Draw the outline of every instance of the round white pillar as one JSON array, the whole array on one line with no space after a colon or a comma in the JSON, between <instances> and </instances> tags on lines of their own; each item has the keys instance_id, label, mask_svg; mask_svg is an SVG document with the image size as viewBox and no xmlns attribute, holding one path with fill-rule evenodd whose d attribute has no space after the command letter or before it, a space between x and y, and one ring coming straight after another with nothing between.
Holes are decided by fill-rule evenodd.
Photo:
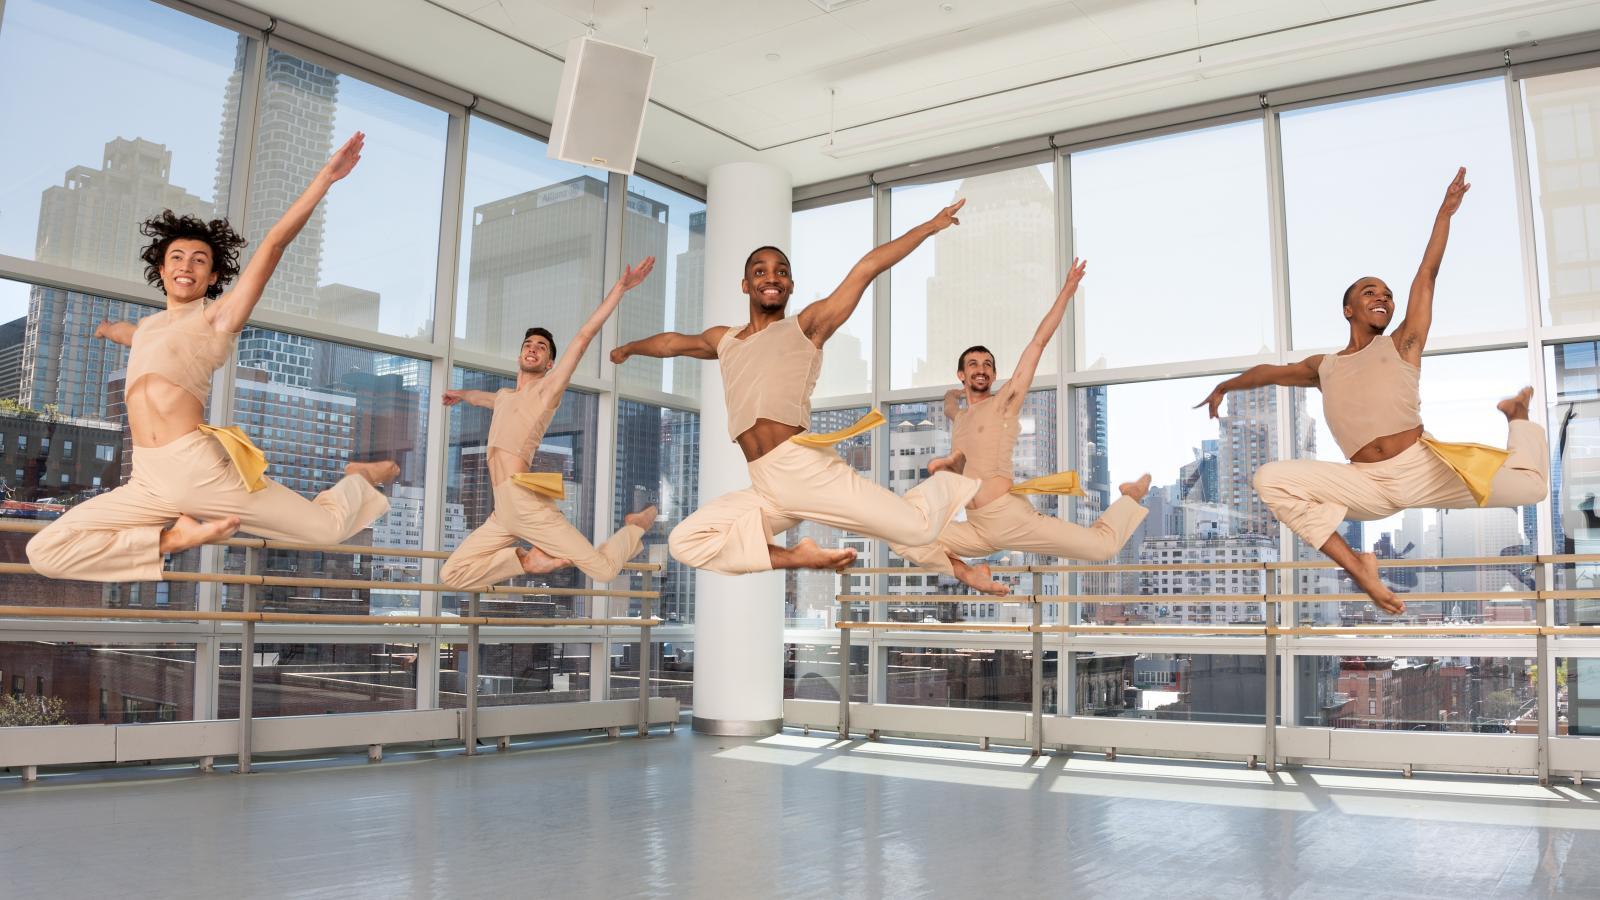
<instances>
[{"instance_id":1,"label":"round white pillar","mask_svg":"<svg viewBox=\"0 0 1600 900\"><path fill-rule=\"evenodd\" d=\"M694 669L693 730L701 733L736 736L762 736L777 733L782 725L784 576L780 571L729 577L700 570L697 574ZM739 162L712 168L707 185L704 326L743 325L749 321L748 299L739 289L746 257L758 246L771 245L789 251L793 187L788 172L764 163ZM699 499L702 504L726 493L751 486L746 462L737 444L730 440L720 367L712 363L703 367L700 427Z\"/></svg>"}]
</instances>

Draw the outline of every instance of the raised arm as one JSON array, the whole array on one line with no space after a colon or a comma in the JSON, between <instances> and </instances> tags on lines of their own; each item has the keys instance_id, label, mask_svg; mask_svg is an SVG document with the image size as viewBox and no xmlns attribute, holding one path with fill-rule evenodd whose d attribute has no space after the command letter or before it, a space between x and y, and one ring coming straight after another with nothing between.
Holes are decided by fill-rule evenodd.
<instances>
[{"instance_id":1,"label":"raised arm","mask_svg":"<svg viewBox=\"0 0 1600 900\"><path fill-rule=\"evenodd\" d=\"M541 390L548 395L558 395L566 389L575 370L591 342L598 334L605 322L615 310L626 292L640 285L652 271L655 261L654 257L647 257L636 267L628 266L588 319L578 330L567 349L541 383Z\"/></svg>"},{"instance_id":2,"label":"raised arm","mask_svg":"<svg viewBox=\"0 0 1600 900\"><path fill-rule=\"evenodd\" d=\"M1395 331L1394 342L1402 356L1414 364L1419 364L1431 324L1434 289L1448 240L1451 220L1471 185L1465 181L1465 167L1459 169L1447 189L1445 197L1436 216L1421 264L1410 288L1405 318Z\"/></svg>"},{"instance_id":3,"label":"raised arm","mask_svg":"<svg viewBox=\"0 0 1600 900\"><path fill-rule=\"evenodd\" d=\"M1075 292L1086 270L1086 261L1074 258L1066 282L1036 330L1035 334L1022 351L1012 376L1003 389L1005 393L1018 397L1025 396L1030 387L1039 362L1045 349L1058 330L1068 304Z\"/></svg>"},{"instance_id":4,"label":"raised arm","mask_svg":"<svg viewBox=\"0 0 1600 900\"><path fill-rule=\"evenodd\" d=\"M929 237L959 222L955 215L967 201L963 198L942 210L930 220L914 227L896 239L875 248L858 261L831 295L810 304L799 313L799 323L806 334L819 347L850 318L867 288L877 276L907 256Z\"/></svg>"},{"instance_id":5,"label":"raised arm","mask_svg":"<svg viewBox=\"0 0 1600 900\"><path fill-rule=\"evenodd\" d=\"M683 356L708 360L717 358L717 349L729 326L715 326L699 334L686 334L675 332L667 332L627 343L611 351L610 358L613 363L620 364L633 356L664 358Z\"/></svg>"},{"instance_id":6,"label":"raised arm","mask_svg":"<svg viewBox=\"0 0 1600 900\"><path fill-rule=\"evenodd\" d=\"M93 337L102 338L123 346L131 347L136 324L124 321L103 320L97 325Z\"/></svg>"},{"instance_id":7,"label":"raised arm","mask_svg":"<svg viewBox=\"0 0 1600 900\"><path fill-rule=\"evenodd\" d=\"M489 409L493 409L495 396L493 393L479 390L461 389L445 390L442 399L442 404L448 407L460 402L464 402L472 406Z\"/></svg>"},{"instance_id":8,"label":"raised arm","mask_svg":"<svg viewBox=\"0 0 1600 900\"><path fill-rule=\"evenodd\" d=\"M1286 365L1259 365L1221 383L1203 400L1195 408L1207 405L1209 418L1216 418L1221 404L1226 394L1231 391L1251 389L1271 385L1279 385L1291 387L1319 387L1318 371L1323 357L1319 354L1299 362Z\"/></svg>"},{"instance_id":9,"label":"raised arm","mask_svg":"<svg viewBox=\"0 0 1600 900\"><path fill-rule=\"evenodd\" d=\"M250 317L276 267L287 249L306 224L317 206L332 185L349 174L359 160L364 140L364 134L358 131L334 153L300 196L285 212L261 240L249 262L240 274L233 287L206 310L213 325L218 331L234 333L241 331Z\"/></svg>"}]
</instances>

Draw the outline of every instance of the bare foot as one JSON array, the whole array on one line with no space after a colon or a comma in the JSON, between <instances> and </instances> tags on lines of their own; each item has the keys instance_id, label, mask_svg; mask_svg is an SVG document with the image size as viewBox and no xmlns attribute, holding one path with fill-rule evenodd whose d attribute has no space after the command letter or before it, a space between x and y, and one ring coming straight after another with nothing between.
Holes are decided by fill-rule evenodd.
<instances>
[{"instance_id":1,"label":"bare foot","mask_svg":"<svg viewBox=\"0 0 1600 900\"><path fill-rule=\"evenodd\" d=\"M1357 554L1357 566L1350 573L1358 585L1369 595L1381 610L1392 615L1398 615L1404 613L1404 603L1382 582L1377 558L1371 551Z\"/></svg>"},{"instance_id":2,"label":"bare foot","mask_svg":"<svg viewBox=\"0 0 1600 900\"><path fill-rule=\"evenodd\" d=\"M354 462L347 465L344 471L345 476L356 475L364 478L375 486L387 484L398 478L400 470L397 464L392 461L377 461L375 462Z\"/></svg>"},{"instance_id":3,"label":"bare foot","mask_svg":"<svg viewBox=\"0 0 1600 900\"><path fill-rule=\"evenodd\" d=\"M1137 480L1121 484L1118 489L1122 495L1129 497L1137 502L1142 502L1149 490L1151 482L1151 475L1147 472Z\"/></svg>"},{"instance_id":4,"label":"bare foot","mask_svg":"<svg viewBox=\"0 0 1600 900\"><path fill-rule=\"evenodd\" d=\"M850 566L856 560L856 552L852 549L826 549L819 546L811 538L804 538L791 547L786 548L768 545L773 568L802 568L840 571Z\"/></svg>"},{"instance_id":5,"label":"bare foot","mask_svg":"<svg viewBox=\"0 0 1600 900\"><path fill-rule=\"evenodd\" d=\"M929 462L928 469L930 475L942 471L955 471L957 466L964 458L964 453L959 450L954 450L949 455L933 459Z\"/></svg>"},{"instance_id":6,"label":"bare foot","mask_svg":"<svg viewBox=\"0 0 1600 900\"><path fill-rule=\"evenodd\" d=\"M1529 407L1533 394L1532 386L1526 386L1514 396L1501 401L1497 405L1497 409L1505 415L1508 421L1525 420L1529 418Z\"/></svg>"},{"instance_id":7,"label":"bare foot","mask_svg":"<svg viewBox=\"0 0 1600 900\"><path fill-rule=\"evenodd\" d=\"M990 567L986 562L968 566L964 561L950 556L956 580L982 593L1003 597L1011 592L1009 586L993 580Z\"/></svg>"},{"instance_id":8,"label":"bare foot","mask_svg":"<svg viewBox=\"0 0 1600 900\"><path fill-rule=\"evenodd\" d=\"M572 560L552 557L536 547L531 547L526 550L520 550L516 551L524 571L528 574L546 574L572 565Z\"/></svg>"},{"instance_id":9,"label":"bare foot","mask_svg":"<svg viewBox=\"0 0 1600 900\"><path fill-rule=\"evenodd\" d=\"M231 516L203 523L187 515L181 515L174 524L161 532L158 545L160 553L176 553L204 544L225 539L233 535L240 527L240 518Z\"/></svg>"},{"instance_id":10,"label":"bare foot","mask_svg":"<svg viewBox=\"0 0 1600 900\"><path fill-rule=\"evenodd\" d=\"M625 524L639 527L642 531L649 531L657 517L658 511L656 505L650 505L639 511L624 516Z\"/></svg>"}]
</instances>

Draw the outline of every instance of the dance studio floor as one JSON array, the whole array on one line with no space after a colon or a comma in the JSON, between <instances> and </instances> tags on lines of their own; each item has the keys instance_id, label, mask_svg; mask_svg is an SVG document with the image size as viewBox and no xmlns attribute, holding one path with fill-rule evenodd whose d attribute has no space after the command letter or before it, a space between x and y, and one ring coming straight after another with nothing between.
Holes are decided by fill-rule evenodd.
<instances>
[{"instance_id":1,"label":"dance studio floor","mask_svg":"<svg viewBox=\"0 0 1600 900\"><path fill-rule=\"evenodd\" d=\"M1600 896L1600 790L1516 779L1302 769L1271 775L1236 764L1044 756L907 742L847 743L791 732L760 740L709 738L682 729L647 740L585 738L529 744L471 759L452 751L395 754L375 765L355 756L263 762L252 776L155 768L44 775L34 786L0 777L0 864L6 897L840 897L1495 897Z\"/></svg>"}]
</instances>

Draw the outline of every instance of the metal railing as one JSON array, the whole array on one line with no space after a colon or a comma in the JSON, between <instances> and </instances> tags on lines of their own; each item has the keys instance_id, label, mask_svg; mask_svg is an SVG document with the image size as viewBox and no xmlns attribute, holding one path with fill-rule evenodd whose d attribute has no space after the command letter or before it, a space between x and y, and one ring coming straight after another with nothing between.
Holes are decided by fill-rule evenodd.
<instances>
[{"instance_id":1,"label":"metal railing","mask_svg":"<svg viewBox=\"0 0 1600 900\"><path fill-rule=\"evenodd\" d=\"M242 586L242 610L177 610L0 605L0 619L78 619L240 623L240 653L237 772L251 772L254 722L252 701L257 624L378 625L399 628L439 625L466 626L469 647L467 681L461 731L466 756L476 755L478 725L480 628L527 628L614 627L637 628L640 675L636 725L638 738L649 737L649 702L653 692L650 675L652 628L664 623L653 614L660 595L653 582L664 566L658 563L626 563L622 569L643 575L644 590L622 590L500 585L463 588L437 583L260 575L262 550L363 554L438 559L448 558L448 552L399 547L346 544L318 545L253 538L229 538L213 545L245 549L244 573L165 571L161 581L200 582ZM362 590L383 589L469 595L466 615L401 616L352 614L266 612L256 609L260 587L288 587ZM563 597L614 597L640 600L639 617L525 617L480 615L479 602L484 593ZM50 523L37 521L0 522L0 533L38 533ZM0 575L40 575L30 565L0 562ZM24 782L37 778L36 765L24 765ZM368 748L376 759L381 746Z\"/></svg>"}]
</instances>

